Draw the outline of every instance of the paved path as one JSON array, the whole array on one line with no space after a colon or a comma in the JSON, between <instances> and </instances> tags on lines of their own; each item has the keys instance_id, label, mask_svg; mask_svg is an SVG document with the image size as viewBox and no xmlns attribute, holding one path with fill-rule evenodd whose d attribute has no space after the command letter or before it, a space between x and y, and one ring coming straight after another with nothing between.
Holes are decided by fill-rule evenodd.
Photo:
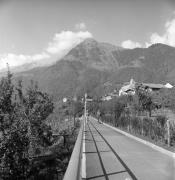
<instances>
[{"instance_id":1,"label":"paved path","mask_svg":"<svg viewBox=\"0 0 175 180\"><path fill-rule=\"evenodd\" d=\"M159 152L147 146L121 134L104 125L97 122L96 122L92 117L85 127L84 137L85 149L84 147L85 165L82 167L86 167L86 170L84 174L84 178L90 180L90 179L95 180L175 180L175 164L173 158Z\"/></svg>"}]
</instances>

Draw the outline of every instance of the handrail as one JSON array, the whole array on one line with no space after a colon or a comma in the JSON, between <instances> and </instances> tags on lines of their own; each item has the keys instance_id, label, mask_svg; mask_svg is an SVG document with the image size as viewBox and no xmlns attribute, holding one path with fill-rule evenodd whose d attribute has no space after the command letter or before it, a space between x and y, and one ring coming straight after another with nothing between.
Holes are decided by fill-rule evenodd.
<instances>
[{"instance_id":1,"label":"handrail","mask_svg":"<svg viewBox=\"0 0 175 180\"><path fill-rule=\"evenodd\" d=\"M81 125L77 139L72 153L68 166L64 176L63 180L80 180L81 172L80 173L81 169L80 170L81 166L82 150L83 135L84 127L84 120L82 120L81 123Z\"/></svg>"}]
</instances>

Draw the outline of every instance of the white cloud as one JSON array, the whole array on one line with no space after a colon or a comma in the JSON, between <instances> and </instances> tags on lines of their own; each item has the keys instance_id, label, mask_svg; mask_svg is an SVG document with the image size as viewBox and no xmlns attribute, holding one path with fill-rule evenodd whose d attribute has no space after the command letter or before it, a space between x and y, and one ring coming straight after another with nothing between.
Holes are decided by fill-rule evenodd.
<instances>
[{"instance_id":1,"label":"white cloud","mask_svg":"<svg viewBox=\"0 0 175 180\"><path fill-rule=\"evenodd\" d=\"M161 43L166 44L171 46L175 46L175 17L165 23L165 30L163 34L161 36L160 34L156 32L152 33L150 37L149 42L145 42L145 47L148 47L153 44L157 43ZM144 46L142 45L141 44L137 42L133 42L132 40L126 40L121 43L122 47L132 49L134 48ZM175 16L175 11L174 14Z\"/></svg>"},{"instance_id":2,"label":"white cloud","mask_svg":"<svg viewBox=\"0 0 175 180\"><path fill-rule=\"evenodd\" d=\"M161 36L157 33L153 33L150 38L150 42L151 44L160 43L165 43L166 39L166 36L165 35Z\"/></svg>"},{"instance_id":3,"label":"white cloud","mask_svg":"<svg viewBox=\"0 0 175 180\"><path fill-rule=\"evenodd\" d=\"M80 30L86 30L87 28L85 23L83 22L79 23L78 22L75 26L75 29Z\"/></svg>"},{"instance_id":4,"label":"white cloud","mask_svg":"<svg viewBox=\"0 0 175 180\"><path fill-rule=\"evenodd\" d=\"M122 47L124 48L131 49L139 47L141 47L141 44L140 43L129 40L125 40L127 41L123 41L121 44Z\"/></svg>"},{"instance_id":5,"label":"white cloud","mask_svg":"<svg viewBox=\"0 0 175 180\"><path fill-rule=\"evenodd\" d=\"M171 19L171 20L166 22L165 25L165 31L163 35L159 35L159 34L155 32L153 33L152 34L150 38L150 43L146 43L146 46L157 43L163 43L171 46L175 46L175 18Z\"/></svg>"},{"instance_id":6,"label":"white cloud","mask_svg":"<svg viewBox=\"0 0 175 180\"><path fill-rule=\"evenodd\" d=\"M50 55L44 52L40 54L31 55L27 55L19 54L21 55L12 54L12 53L0 55L0 69L3 69L7 67L7 63L12 67L20 66L24 64L33 63L39 63L37 62L42 61L49 58L50 56Z\"/></svg>"},{"instance_id":7,"label":"white cloud","mask_svg":"<svg viewBox=\"0 0 175 180\"><path fill-rule=\"evenodd\" d=\"M52 42L50 42L47 49L45 50L49 53L54 54L58 54L60 57L65 55L67 52L80 43L84 40L92 37L92 34L90 32L86 31L73 32L71 31L62 31L61 33L55 34L55 35Z\"/></svg>"},{"instance_id":8,"label":"white cloud","mask_svg":"<svg viewBox=\"0 0 175 180\"><path fill-rule=\"evenodd\" d=\"M36 61L49 58L51 56L45 52L40 53L42 54L37 54L32 56L32 58L35 62Z\"/></svg>"},{"instance_id":9,"label":"white cloud","mask_svg":"<svg viewBox=\"0 0 175 180\"><path fill-rule=\"evenodd\" d=\"M34 55L28 55L18 54L20 55L10 53L8 54L0 54L0 70L1 70L7 67L6 66L7 62L10 66L11 67L15 67L20 66L25 64L29 64L32 63L36 65L34 66L42 66L52 64L61 58L65 55L74 47L80 43L87 38L91 38L92 36L91 32L85 31L74 32L70 31L63 31L60 33L55 34L53 40L49 43L47 48L42 52Z\"/></svg>"}]
</instances>

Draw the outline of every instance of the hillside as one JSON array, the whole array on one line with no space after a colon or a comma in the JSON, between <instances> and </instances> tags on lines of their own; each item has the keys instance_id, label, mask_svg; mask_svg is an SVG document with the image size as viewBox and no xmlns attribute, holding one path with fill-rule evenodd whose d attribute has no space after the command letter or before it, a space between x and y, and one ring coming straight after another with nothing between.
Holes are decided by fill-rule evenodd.
<instances>
[{"instance_id":1,"label":"hillside","mask_svg":"<svg viewBox=\"0 0 175 180\"><path fill-rule=\"evenodd\" d=\"M112 84L112 88L116 87L116 84L121 84L124 82L129 81L131 77L140 82L157 82L162 83L169 82L175 84L175 48L162 44L156 44L151 46L147 48L125 49L106 43L100 43L93 39L87 39L78 45L74 48L61 60L57 61L54 65L47 67L40 67L23 72L15 74L16 79L22 78L25 82L25 85L31 79L37 80L41 88L54 95L55 99L59 99L66 96L82 95L86 92L100 94L98 92L105 82L109 82Z\"/></svg>"},{"instance_id":2,"label":"hillside","mask_svg":"<svg viewBox=\"0 0 175 180\"><path fill-rule=\"evenodd\" d=\"M69 52L63 59L63 60L68 61L78 61L91 68L93 68L99 70L115 70L119 67L118 62L113 52L117 52L115 53L122 51L123 49L107 43L100 43L94 40L94 39L88 38L90 39L87 39L83 42L78 45Z\"/></svg>"}]
</instances>

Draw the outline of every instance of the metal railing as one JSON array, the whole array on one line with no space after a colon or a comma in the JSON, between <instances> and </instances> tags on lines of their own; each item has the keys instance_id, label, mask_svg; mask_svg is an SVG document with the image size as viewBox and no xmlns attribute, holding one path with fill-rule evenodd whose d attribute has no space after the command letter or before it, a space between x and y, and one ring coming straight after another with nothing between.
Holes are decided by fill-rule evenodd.
<instances>
[{"instance_id":1,"label":"metal railing","mask_svg":"<svg viewBox=\"0 0 175 180\"><path fill-rule=\"evenodd\" d=\"M63 180L80 180L81 178L81 166L82 150L83 135L84 127L84 120L81 121L81 126L79 132L74 148L74 149L71 156L67 169L64 176Z\"/></svg>"}]
</instances>

